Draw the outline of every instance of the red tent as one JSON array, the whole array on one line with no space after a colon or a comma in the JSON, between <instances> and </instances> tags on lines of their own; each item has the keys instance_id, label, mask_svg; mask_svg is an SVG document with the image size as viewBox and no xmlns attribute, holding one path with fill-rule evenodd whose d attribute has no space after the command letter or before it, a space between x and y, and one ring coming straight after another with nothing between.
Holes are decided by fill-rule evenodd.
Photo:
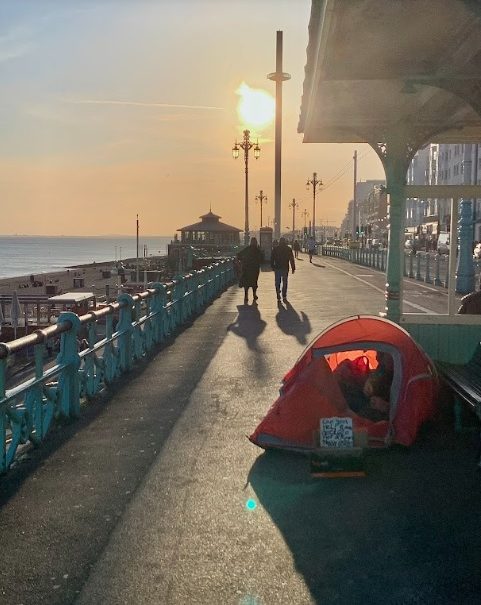
<instances>
[{"instance_id":1,"label":"red tent","mask_svg":"<svg viewBox=\"0 0 481 605\"><path fill-rule=\"evenodd\" d=\"M319 334L306 349L290 371L284 377L280 396L250 437L252 442L264 448L274 447L302 450L309 450L316 447L320 419L330 417L352 417L354 432L367 432L368 446L384 446L394 442L408 446L413 443L422 424L435 414L435 400L438 389L438 379L433 363L420 347L402 327L388 320L373 316L355 316L340 321L332 325ZM362 360L367 372L375 371L379 352L392 358L392 380L389 393L389 408L384 419L370 419L352 410L348 405L340 376L341 367L345 367L345 360ZM351 361L351 366L357 365Z\"/></svg>"}]
</instances>

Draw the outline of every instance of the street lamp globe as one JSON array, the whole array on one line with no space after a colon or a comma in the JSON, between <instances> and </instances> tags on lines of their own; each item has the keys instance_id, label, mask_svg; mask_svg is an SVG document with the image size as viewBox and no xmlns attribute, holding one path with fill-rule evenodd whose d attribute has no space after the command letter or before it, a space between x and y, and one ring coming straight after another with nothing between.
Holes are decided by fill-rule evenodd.
<instances>
[{"instance_id":1,"label":"street lamp globe","mask_svg":"<svg viewBox=\"0 0 481 605\"><path fill-rule=\"evenodd\" d=\"M254 148L254 157L255 159L259 159L260 155L260 151L261 151L257 140L257 142Z\"/></svg>"},{"instance_id":2,"label":"street lamp globe","mask_svg":"<svg viewBox=\"0 0 481 605\"><path fill-rule=\"evenodd\" d=\"M234 159L238 159L239 155L239 147L237 143L237 141L232 149L232 155Z\"/></svg>"}]
</instances>

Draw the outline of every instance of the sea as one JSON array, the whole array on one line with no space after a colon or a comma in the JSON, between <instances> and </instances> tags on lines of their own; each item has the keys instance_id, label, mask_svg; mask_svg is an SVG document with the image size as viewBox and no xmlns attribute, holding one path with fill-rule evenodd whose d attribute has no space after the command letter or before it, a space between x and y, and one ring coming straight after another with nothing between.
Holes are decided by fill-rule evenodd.
<instances>
[{"instance_id":1,"label":"sea","mask_svg":"<svg viewBox=\"0 0 481 605\"><path fill-rule=\"evenodd\" d=\"M60 271L71 266L92 263L109 262L136 257L136 236L121 236L61 237L12 235L14 236L0 236L0 278L13 277L56 271ZM162 256L167 254L167 245L172 241L172 237L160 236L158 237L139 237L139 257L150 256Z\"/></svg>"}]
</instances>

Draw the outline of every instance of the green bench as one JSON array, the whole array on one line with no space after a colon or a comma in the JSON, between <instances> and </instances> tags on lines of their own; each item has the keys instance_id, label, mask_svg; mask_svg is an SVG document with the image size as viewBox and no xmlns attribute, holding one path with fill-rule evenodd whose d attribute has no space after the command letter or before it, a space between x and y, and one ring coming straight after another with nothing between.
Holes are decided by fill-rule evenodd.
<instances>
[{"instance_id":1,"label":"green bench","mask_svg":"<svg viewBox=\"0 0 481 605\"><path fill-rule=\"evenodd\" d=\"M442 379L455 395L455 428L458 432L462 430L462 411L463 403L468 405L469 409L475 413L479 420L481 420L481 343L478 344L470 360L465 364L461 365L442 362L436 362L436 366Z\"/></svg>"}]
</instances>

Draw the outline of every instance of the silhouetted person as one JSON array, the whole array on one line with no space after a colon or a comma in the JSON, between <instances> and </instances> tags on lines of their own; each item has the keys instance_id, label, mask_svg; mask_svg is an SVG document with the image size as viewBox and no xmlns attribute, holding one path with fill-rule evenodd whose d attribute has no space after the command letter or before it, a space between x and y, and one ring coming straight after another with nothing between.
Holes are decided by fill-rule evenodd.
<instances>
[{"instance_id":1,"label":"silhouetted person","mask_svg":"<svg viewBox=\"0 0 481 605\"><path fill-rule=\"evenodd\" d=\"M311 264L312 262L312 257L313 255L316 251L316 244L315 239L313 236L309 236L307 244L308 253L309 255L309 260Z\"/></svg>"},{"instance_id":2,"label":"silhouetted person","mask_svg":"<svg viewBox=\"0 0 481 605\"><path fill-rule=\"evenodd\" d=\"M461 314L481 314L481 291L476 291L468 294L464 296L461 300L461 305L456 313Z\"/></svg>"},{"instance_id":3,"label":"silhouetted person","mask_svg":"<svg viewBox=\"0 0 481 605\"><path fill-rule=\"evenodd\" d=\"M262 252L258 245L257 238L251 238L249 246L242 250L237 256L241 264L241 273L239 283L240 286L244 288L245 297L243 302L248 303L248 291L251 287L253 291L253 299L257 300L258 277L262 260Z\"/></svg>"},{"instance_id":4,"label":"silhouetted person","mask_svg":"<svg viewBox=\"0 0 481 605\"><path fill-rule=\"evenodd\" d=\"M271 266L275 273L275 287L277 296L277 300L280 300L281 286L282 281L282 297L285 302L287 298L288 280L289 264L293 274L295 271L295 265L294 256L291 248L288 246L285 238L281 237L278 245L273 249L271 259Z\"/></svg>"},{"instance_id":5,"label":"silhouetted person","mask_svg":"<svg viewBox=\"0 0 481 605\"><path fill-rule=\"evenodd\" d=\"M296 239L293 244L293 249L296 260L298 258L299 252L301 248L299 243L297 239Z\"/></svg>"}]
</instances>

